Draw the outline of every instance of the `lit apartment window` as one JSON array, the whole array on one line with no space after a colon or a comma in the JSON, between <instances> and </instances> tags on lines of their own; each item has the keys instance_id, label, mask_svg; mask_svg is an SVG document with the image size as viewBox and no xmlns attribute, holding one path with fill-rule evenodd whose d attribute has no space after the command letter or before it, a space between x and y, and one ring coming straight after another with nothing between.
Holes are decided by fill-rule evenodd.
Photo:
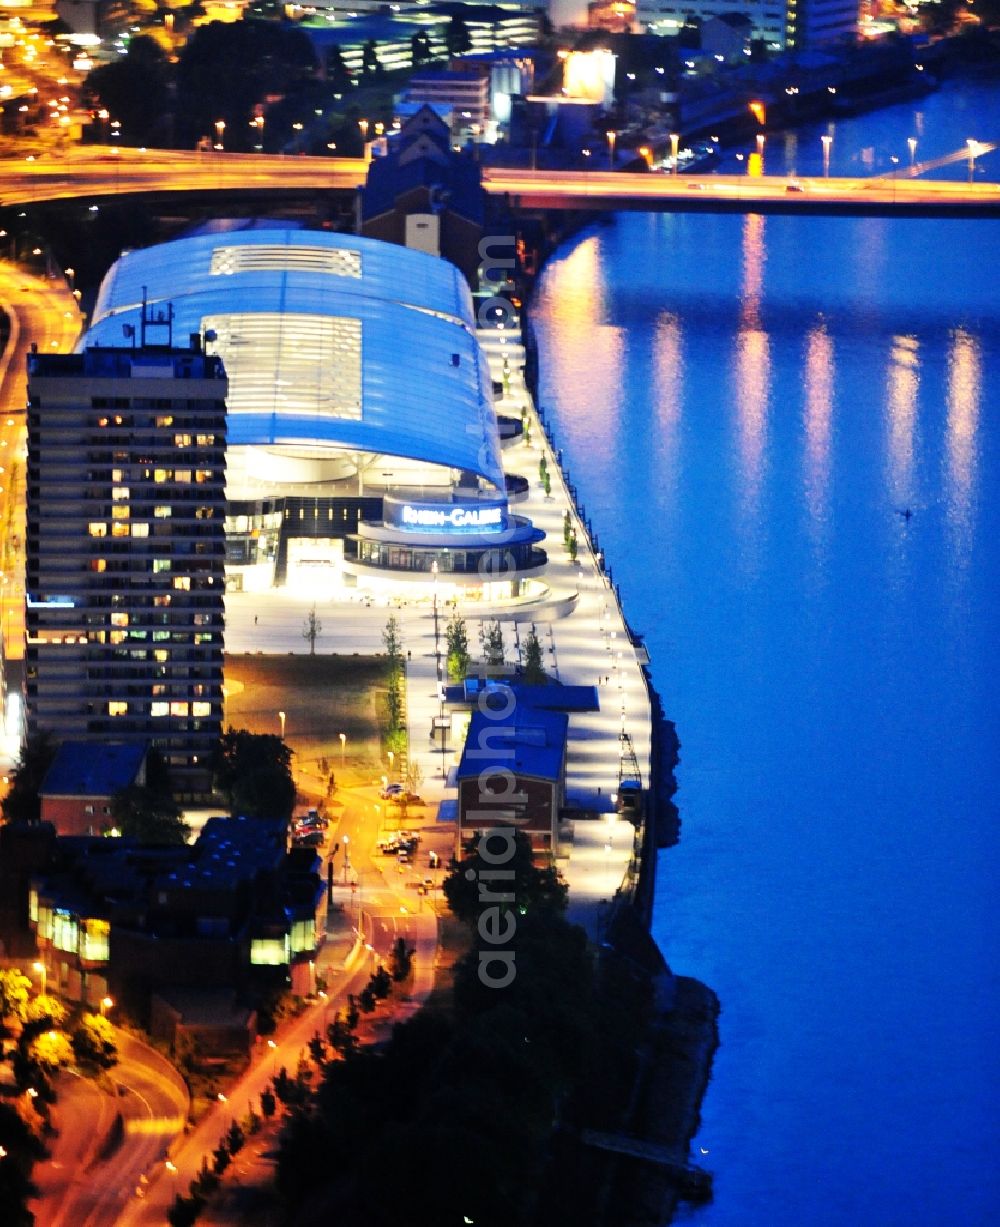
<instances>
[{"instance_id":1,"label":"lit apartment window","mask_svg":"<svg viewBox=\"0 0 1000 1227\"><path fill-rule=\"evenodd\" d=\"M208 702L194 702L192 705L192 715L195 717L207 717L211 715L211 704Z\"/></svg>"},{"instance_id":2,"label":"lit apartment window","mask_svg":"<svg viewBox=\"0 0 1000 1227\"><path fill-rule=\"evenodd\" d=\"M108 715L116 717L128 714L128 703L125 701L118 701L112 700L108 702Z\"/></svg>"},{"instance_id":3,"label":"lit apartment window","mask_svg":"<svg viewBox=\"0 0 1000 1227\"><path fill-rule=\"evenodd\" d=\"M203 469L197 469L195 472L195 481L202 484L211 481L213 477L213 470L205 468Z\"/></svg>"},{"instance_id":4,"label":"lit apartment window","mask_svg":"<svg viewBox=\"0 0 1000 1227\"><path fill-rule=\"evenodd\" d=\"M108 642L112 644L121 644L127 639L127 633L122 630L108 632Z\"/></svg>"},{"instance_id":5,"label":"lit apartment window","mask_svg":"<svg viewBox=\"0 0 1000 1227\"><path fill-rule=\"evenodd\" d=\"M91 559L88 565L90 570L94 572L103 573L106 569L107 564L105 559L101 558Z\"/></svg>"},{"instance_id":6,"label":"lit apartment window","mask_svg":"<svg viewBox=\"0 0 1000 1227\"><path fill-rule=\"evenodd\" d=\"M152 569L154 574L170 571L171 567L171 559L154 558Z\"/></svg>"},{"instance_id":7,"label":"lit apartment window","mask_svg":"<svg viewBox=\"0 0 1000 1227\"><path fill-rule=\"evenodd\" d=\"M152 717L166 717L169 713L169 702L158 701L151 703L150 713Z\"/></svg>"},{"instance_id":8,"label":"lit apartment window","mask_svg":"<svg viewBox=\"0 0 1000 1227\"><path fill-rule=\"evenodd\" d=\"M110 923L104 919L83 919L83 927L80 936L79 954L81 958L94 962L106 962L109 958L109 945Z\"/></svg>"},{"instance_id":9,"label":"lit apartment window","mask_svg":"<svg viewBox=\"0 0 1000 1227\"><path fill-rule=\"evenodd\" d=\"M112 519L117 520L122 520L130 518L130 509L128 506L120 505L112 506Z\"/></svg>"},{"instance_id":10,"label":"lit apartment window","mask_svg":"<svg viewBox=\"0 0 1000 1227\"><path fill-rule=\"evenodd\" d=\"M213 632L198 632L194 634L193 640L195 644L203 644L213 642Z\"/></svg>"},{"instance_id":11,"label":"lit apartment window","mask_svg":"<svg viewBox=\"0 0 1000 1227\"><path fill-rule=\"evenodd\" d=\"M182 449L186 447L190 447L192 443L192 436L188 433L179 433L174 435L174 445Z\"/></svg>"},{"instance_id":12,"label":"lit apartment window","mask_svg":"<svg viewBox=\"0 0 1000 1227\"><path fill-rule=\"evenodd\" d=\"M250 959L251 965L263 965L280 966L289 963L288 937L284 937L276 939L255 938L251 942Z\"/></svg>"},{"instance_id":13,"label":"lit apartment window","mask_svg":"<svg viewBox=\"0 0 1000 1227\"><path fill-rule=\"evenodd\" d=\"M130 492L129 487L123 486L112 486L112 499L115 501L119 501L128 500L130 496Z\"/></svg>"},{"instance_id":14,"label":"lit apartment window","mask_svg":"<svg viewBox=\"0 0 1000 1227\"><path fill-rule=\"evenodd\" d=\"M215 443L215 436L211 434L198 434L196 437L197 444L200 446L213 446Z\"/></svg>"},{"instance_id":15,"label":"lit apartment window","mask_svg":"<svg viewBox=\"0 0 1000 1227\"><path fill-rule=\"evenodd\" d=\"M125 522L116 522L112 524L112 529L111 533L112 537L121 538L130 536L130 525Z\"/></svg>"},{"instance_id":16,"label":"lit apartment window","mask_svg":"<svg viewBox=\"0 0 1000 1227\"><path fill-rule=\"evenodd\" d=\"M153 655L155 660L160 663L166 663L169 659L169 651L165 649L155 649Z\"/></svg>"},{"instance_id":17,"label":"lit apartment window","mask_svg":"<svg viewBox=\"0 0 1000 1227\"><path fill-rule=\"evenodd\" d=\"M153 600L154 607L165 607L170 605L171 601L170 594L158 594L154 596L154 602Z\"/></svg>"},{"instance_id":18,"label":"lit apartment window","mask_svg":"<svg viewBox=\"0 0 1000 1227\"><path fill-rule=\"evenodd\" d=\"M149 527L148 523L132 523L131 534L133 538L145 538L149 536Z\"/></svg>"},{"instance_id":19,"label":"lit apartment window","mask_svg":"<svg viewBox=\"0 0 1000 1227\"><path fill-rule=\"evenodd\" d=\"M172 415L156 416L155 423L157 427L169 427L173 425L174 420Z\"/></svg>"},{"instance_id":20,"label":"lit apartment window","mask_svg":"<svg viewBox=\"0 0 1000 1227\"><path fill-rule=\"evenodd\" d=\"M168 505L157 505L154 509L154 518L169 518L172 514L172 508Z\"/></svg>"},{"instance_id":21,"label":"lit apartment window","mask_svg":"<svg viewBox=\"0 0 1000 1227\"><path fill-rule=\"evenodd\" d=\"M95 537L102 538L107 536L107 524L103 522L90 522L88 525L88 532L90 536Z\"/></svg>"},{"instance_id":22,"label":"lit apartment window","mask_svg":"<svg viewBox=\"0 0 1000 1227\"><path fill-rule=\"evenodd\" d=\"M124 470L120 468L113 468L111 472L112 481L116 483L121 483L124 479Z\"/></svg>"},{"instance_id":23,"label":"lit apartment window","mask_svg":"<svg viewBox=\"0 0 1000 1227\"><path fill-rule=\"evenodd\" d=\"M113 612L110 616L110 625L117 627L127 627L129 624L129 614L124 612Z\"/></svg>"},{"instance_id":24,"label":"lit apartment window","mask_svg":"<svg viewBox=\"0 0 1000 1227\"><path fill-rule=\"evenodd\" d=\"M169 706L170 716L186 717L189 713L189 703L182 701L172 701Z\"/></svg>"},{"instance_id":25,"label":"lit apartment window","mask_svg":"<svg viewBox=\"0 0 1000 1227\"><path fill-rule=\"evenodd\" d=\"M176 482L185 484L191 482L191 470L187 469L180 469L175 470L174 477Z\"/></svg>"},{"instance_id":26,"label":"lit apartment window","mask_svg":"<svg viewBox=\"0 0 1000 1227\"><path fill-rule=\"evenodd\" d=\"M161 484L171 480L171 470L164 468L155 468L153 474L153 479L155 483Z\"/></svg>"},{"instance_id":27,"label":"lit apartment window","mask_svg":"<svg viewBox=\"0 0 1000 1227\"><path fill-rule=\"evenodd\" d=\"M190 591L191 587L191 579L187 576L178 576L173 578L173 585L174 589L186 591Z\"/></svg>"}]
</instances>

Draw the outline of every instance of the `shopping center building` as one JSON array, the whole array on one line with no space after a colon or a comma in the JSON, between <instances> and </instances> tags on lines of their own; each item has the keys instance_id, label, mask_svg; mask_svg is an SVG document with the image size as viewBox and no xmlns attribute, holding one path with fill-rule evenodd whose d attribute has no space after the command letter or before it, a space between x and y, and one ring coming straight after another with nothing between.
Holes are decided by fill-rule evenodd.
<instances>
[{"instance_id":1,"label":"shopping center building","mask_svg":"<svg viewBox=\"0 0 1000 1227\"><path fill-rule=\"evenodd\" d=\"M538 545L543 535L511 507L526 492L523 479L504 479L501 442L518 440L520 421L497 419L489 370L477 338L474 303L465 280L451 264L415 250L354 236L252 223L214 223L208 230L148 249L126 253L108 270L80 348L185 344L196 336L203 353L221 356L227 377L226 585L231 590L259 590L285 585L332 595L340 591L430 593L510 600L532 590L547 558Z\"/></svg>"}]
</instances>

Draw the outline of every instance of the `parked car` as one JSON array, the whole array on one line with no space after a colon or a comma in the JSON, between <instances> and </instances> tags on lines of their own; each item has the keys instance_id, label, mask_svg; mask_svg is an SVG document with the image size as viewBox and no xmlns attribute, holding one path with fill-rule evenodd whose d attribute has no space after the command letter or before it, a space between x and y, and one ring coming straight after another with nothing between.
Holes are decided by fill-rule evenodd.
<instances>
[{"instance_id":1,"label":"parked car","mask_svg":"<svg viewBox=\"0 0 1000 1227\"><path fill-rule=\"evenodd\" d=\"M398 783L391 783L381 790L380 794L380 798L384 800L398 800L402 798L405 793L405 789L403 785Z\"/></svg>"},{"instance_id":2,"label":"parked car","mask_svg":"<svg viewBox=\"0 0 1000 1227\"><path fill-rule=\"evenodd\" d=\"M324 836L322 832L318 831L309 831L309 832L293 835L292 841L293 847L306 848L313 848L321 846L324 841Z\"/></svg>"}]
</instances>

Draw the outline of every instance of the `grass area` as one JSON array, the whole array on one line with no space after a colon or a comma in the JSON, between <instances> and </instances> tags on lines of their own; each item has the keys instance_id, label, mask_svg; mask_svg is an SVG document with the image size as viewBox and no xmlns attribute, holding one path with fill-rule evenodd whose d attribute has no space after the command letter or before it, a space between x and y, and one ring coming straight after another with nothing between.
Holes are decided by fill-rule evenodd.
<instances>
[{"instance_id":1,"label":"grass area","mask_svg":"<svg viewBox=\"0 0 1000 1227\"><path fill-rule=\"evenodd\" d=\"M258 733L281 734L283 711L285 740L294 753L293 771L303 799L319 799L325 795L328 776L333 773L339 786L347 787L376 778L379 772L379 693L384 690L385 662L380 657L331 655L265 654L227 655L225 725ZM342 754L341 732L347 737Z\"/></svg>"}]
</instances>

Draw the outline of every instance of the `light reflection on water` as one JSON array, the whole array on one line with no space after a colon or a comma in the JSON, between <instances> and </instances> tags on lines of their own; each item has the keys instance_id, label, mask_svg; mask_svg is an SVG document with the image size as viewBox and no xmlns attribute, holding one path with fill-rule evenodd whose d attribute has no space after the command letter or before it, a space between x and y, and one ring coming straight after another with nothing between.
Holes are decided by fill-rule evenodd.
<instances>
[{"instance_id":1,"label":"light reflection on water","mask_svg":"<svg viewBox=\"0 0 1000 1227\"><path fill-rule=\"evenodd\" d=\"M702 1227L982 1227L1000 1219L993 1150L1000 1090L993 1034L999 952L993 898L1000 809L1000 733L996 641L1000 537L990 521L1000 490L1000 317L989 254L1000 249L1000 224L628 216L589 234L548 266L532 310L541 343L542 395L637 629L646 633L657 686L681 736L681 845L661 858L655 931L675 968L710 982L723 998L722 1040L698 1141L716 1175L716 1204L689 1216ZM867 144L900 149L916 128L909 113L890 141L885 120ZM927 117L922 139L948 148L958 138ZM834 156L846 157L847 129L839 123Z\"/></svg>"}]
</instances>

